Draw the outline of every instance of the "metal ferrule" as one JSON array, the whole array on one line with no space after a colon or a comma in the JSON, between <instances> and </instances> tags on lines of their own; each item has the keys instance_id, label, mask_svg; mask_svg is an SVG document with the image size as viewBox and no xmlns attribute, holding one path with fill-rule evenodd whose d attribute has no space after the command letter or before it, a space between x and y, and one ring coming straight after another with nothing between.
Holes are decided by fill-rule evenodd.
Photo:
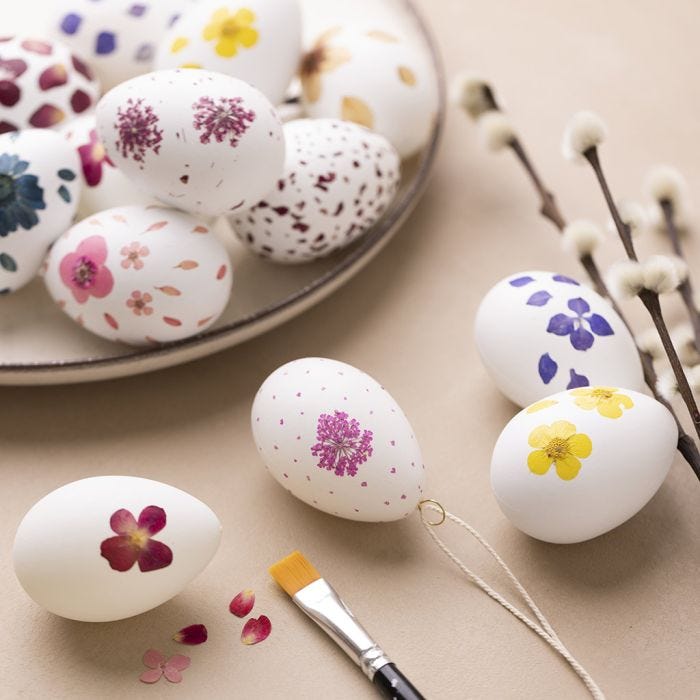
<instances>
[{"instance_id":1,"label":"metal ferrule","mask_svg":"<svg viewBox=\"0 0 700 700\"><path fill-rule=\"evenodd\" d=\"M322 577L303 588L291 599L310 617L357 663L368 678L372 681L377 670L390 662L390 660L359 623L336 592Z\"/></svg>"}]
</instances>

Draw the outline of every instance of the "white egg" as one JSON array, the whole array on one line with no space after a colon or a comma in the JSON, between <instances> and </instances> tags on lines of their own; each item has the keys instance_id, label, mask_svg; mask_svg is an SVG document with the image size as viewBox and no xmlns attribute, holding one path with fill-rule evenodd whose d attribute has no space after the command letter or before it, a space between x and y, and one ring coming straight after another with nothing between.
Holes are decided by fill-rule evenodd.
<instances>
[{"instance_id":1,"label":"white egg","mask_svg":"<svg viewBox=\"0 0 700 700\"><path fill-rule=\"evenodd\" d=\"M97 134L95 114L90 114L71 121L62 129L61 133L78 154L83 177L83 187L78 210L79 219L113 207L139 204L155 204L154 198L145 193L128 179L124 173L117 169L108 157L105 149Z\"/></svg>"},{"instance_id":2,"label":"white egg","mask_svg":"<svg viewBox=\"0 0 700 700\"><path fill-rule=\"evenodd\" d=\"M639 511L651 498L664 480L675 456L678 433L675 421L669 411L657 401L635 391L613 387L587 387L558 393L534 404L517 414L502 431L494 449L491 466L491 484L501 510L516 527L535 538L554 543L575 543L598 536L620 525Z\"/></svg>"},{"instance_id":3,"label":"white egg","mask_svg":"<svg viewBox=\"0 0 700 700\"><path fill-rule=\"evenodd\" d=\"M15 571L21 585L34 601L56 615L80 621L99 622L119 620L151 610L181 592L208 564L218 549L221 533L221 524L209 507L189 494L164 483L130 476L100 476L75 481L53 491L36 503L23 518L16 533L13 554Z\"/></svg>"},{"instance_id":4,"label":"white egg","mask_svg":"<svg viewBox=\"0 0 700 700\"><path fill-rule=\"evenodd\" d=\"M483 299L477 313L475 325L475 341L484 365L501 392L519 406L524 406L557 391L596 384L622 386L639 391L645 387L641 363L633 338L620 317L600 295L569 277L551 272L529 271L512 274L494 286Z\"/></svg>"},{"instance_id":5,"label":"white egg","mask_svg":"<svg viewBox=\"0 0 700 700\"><path fill-rule=\"evenodd\" d=\"M232 280L231 265L225 248L208 227L191 216L171 209L156 207L132 206L107 210L82 221L67 231L53 246L47 259L45 282L50 294L64 312L89 331L108 339L134 345L142 345L173 341L198 334L213 324L226 306L230 296Z\"/></svg>"},{"instance_id":6,"label":"white egg","mask_svg":"<svg viewBox=\"0 0 700 700\"><path fill-rule=\"evenodd\" d=\"M24 36L0 39L0 134L16 130L32 128L49 128L59 126L79 114L85 113L95 105L99 94L99 86L90 69L79 56L72 54L69 48L60 42Z\"/></svg>"},{"instance_id":7,"label":"white egg","mask_svg":"<svg viewBox=\"0 0 700 700\"><path fill-rule=\"evenodd\" d=\"M252 408L252 427L254 439L263 460L273 477L296 497L319 510L352 520L377 522L397 520L411 514L423 495L424 468L419 447L407 418L387 391L368 375L349 365L329 359L305 358L285 364L270 375L259 389Z\"/></svg>"},{"instance_id":8,"label":"white egg","mask_svg":"<svg viewBox=\"0 0 700 700\"><path fill-rule=\"evenodd\" d=\"M243 4L229 0L200 0L185 12L159 44L155 65L157 69L188 67L201 68L227 74L243 80L255 86L274 104L280 103L297 69L301 55L301 14L298 0L248 0Z\"/></svg>"},{"instance_id":9,"label":"white egg","mask_svg":"<svg viewBox=\"0 0 700 700\"><path fill-rule=\"evenodd\" d=\"M284 175L265 199L249 210L231 216L231 222L239 238L257 253L276 262L287 263L303 263L329 254L348 245L364 234L378 219L392 201L400 182L400 162L396 151L385 138L355 124L329 119L291 121L284 125L287 153Z\"/></svg>"},{"instance_id":10,"label":"white egg","mask_svg":"<svg viewBox=\"0 0 700 700\"><path fill-rule=\"evenodd\" d=\"M38 271L51 243L69 227L75 213L81 189L78 156L58 133L42 129L30 129L0 135L0 293L15 291L32 280Z\"/></svg>"},{"instance_id":11,"label":"white egg","mask_svg":"<svg viewBox=\"0 0 700 700\"><path fill-rule=\"evenodd\" d=\"M190 4L190 0L113 0L98 2L94 0L69 0L54 4L49 21L53 34L86 60L93 67L105 90L138 75L148 72L152 69L157 44L169 28L178 18L180 12Z\"/></svg>"},{"instance_id":12,"label":"white egg","mask_svg":"<svg viewBox=\"0 0 700 700\"><path fill-rule=\"evenodd\" d=\"M264 197L275 185L283 170L285 149L281 122L269 101L257 90L241 80L210 71L185 69L153 72L119 85L102 98L97 109L98 133L110 159L137 185L167 204L200 215L215 216L254 204Z\"/></svg>"},{"instance_id":13,"label":"white egg","mask_svg":"<svg viewBox=\"0 0 700 700\"><path fill-rule=\"evenodd\" d=\"M367 30L349 26L332 28L321 35L307 52L302 60L300 72L303 91L303 101L308 116L315 118L338 118L359 123L385 136L404 158L414 154L427 143L438 112L438 86L427 52L392 31L385 31L380 28Z\"/></svg>"}]
</instances>

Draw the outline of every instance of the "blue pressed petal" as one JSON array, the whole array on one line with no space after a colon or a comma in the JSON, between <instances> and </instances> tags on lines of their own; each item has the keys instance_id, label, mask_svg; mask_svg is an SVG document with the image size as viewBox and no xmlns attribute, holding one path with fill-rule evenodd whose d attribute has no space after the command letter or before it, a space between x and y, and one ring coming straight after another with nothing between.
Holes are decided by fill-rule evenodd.
<instances>
[{"instance_id":1,"label":"blue pressed petal","mask_svg":"<svg viewBox=\"0 0 700 700\"><path fill-rule=\"evenodd\" d=\"M590 311L590 306L584 299L579 297L579 298L570 299L567 304L568 308L578 315L578 316L582 316Z\"/></svg>"},{"instance_id":2,"label":"blue pressed petal","mask_svg":"<svg viewBox=\"0 0 700 700\"><path fill-rule=\"evenodd\" d=\"M12 167L12 163L11 156L7 153L2 153L0 156L0 173L5 174L9 174Z\"/></svg>"},{"instance_id":3,"label":"blue pressed petal","mask_svg":"<svg viewBox=\"0 0 700 700\"><path fill-rule=\"evenodd\" d=\"M534 282L534 278L528 276L524 276L509 281L509 285L516 287L521 287L526 285L532 282Z\"/></svg>"},{"instance_id":4,"label":"blue pressed petal","mask_svg":"<svg viewBox=\"0 0 700 700\"><path fill-rule=\"evenodd\" d=\"M586 376L577 374L574 369L570 369L570 380L567 386L567 390L583 387L589 386L590 382Z\"/></svg>"},{"instance_id":5,"label":"blue pressed petal","mask_svg":"<svg viewBox=\"0 0 700 700\"><path fill-rule=\"evenodd\" d=\"M594 343L594 335L581 326L573 331L570 335L570 342L575 349L581 351L587 351Z\"/></svg>"},{"instance_id":6,"label":"blue pressed petal","mask_svg":"<svg viewBox=\"0 0 700 700\"><path fill-rule=\"evenodd\" d=\"M116 49L116 35L111 32L104 31L99 33L96 40L95 51L98 55L103 55L111 53Z\"/></svg>"},{"instance_id":7,"label":"blue pressed petal","mask_svg":"<svg viewBox=\"0 0 700 700\"><path fill-rule=\"evenodd\" d=\"M27 161L20 160L16 157L16 161L13 166L12 173L14 176L18 176L22 175L26 171L29 166L29 162Z\"/></svg>"},{"instance_id":8,"label":"blue pressed petal","mask_svg":"<svg viewBox=\"0 0 700 700\"><path fill-rule=\"evenodd\" d=\"M0 253L0 266L4 269L9 272L16 272L18 268L15 260L9 254L5 253Z\"/></svg>"},{"instance_id":9,"label":"blue pressed petal","mask_svg":"<svg viewBox=\"0 0 700 700\"><path fill-rule=\"evenodd\" d=\"M569 277L562 275L558 274L553 276L553 280L559 282L573 285L580 286L580 283L573 279Z\"/></svg>"},{"instance_id":10,"label":"blue pressed petal","mask_svg":"<svg viewBox=\"0 0 700 700\"><path fill-rule=\"evenodd\" d=\"M16 206L16 216L19 223L24 229L28 230L37 225L39 221L37 216L32 209L20 206Z\"/></svg>"},{"instance_id":11,"label":"blue pressed petal","mask_svg":"<svg viewBox=\"0 0 700 700\"><path fill-rule=\"evenodd\" d=\"M60 24L61 30L66 34L71 35L75 34L78 30L82 21L82 17L75 13L70 13L64 16Z\"/></svg>"},{"instance_id":12,"label":"blue pressed petal","mask_svg":"<svg viewBox=\"0 0 700 700\"><path fill-rule=\"evenodd\" d=\"M565 336L571 334L575 329L574 319L564 314L560 313L553 316L550 320L547 328L547 332L560 336Z\"/></svg>"},{"instance_id":13,"label":"blue pressed petal","mask_svg":"<svg viewBox=\"0 0 700 700\"><path fill-rule=\"evenodd\" d=\"M71 201L71 196L69 191L65 185L61 185L58 190L59 195L66 203L70 203Z\"/></svg>"},{"instance_id":14,"label":"blue pressed petal","mask_svg":"<svg viewBox=\"0 0 700 700\"><path fill-rule=\"evenodd\" d=\"M541 290L531 295L527 301L527 305L536 306L540 307L546 305L548 301L553 297L545 290Z\"/></svg>"},{"instance_id":15,"label":"blue pressed petal","mask_svg":"<svg viewBox=\"0 0 700 700\"><path fill-rule=\"evenodd\" d=\"M14 218L9 210L9 207L0 208L0 237L5 237L10 233L16 231L17 226Z\"/></svg>"},{"instance_id":16,"label":"blue pressed petal","mask_svg":"<svg viewBox=\"0 0 700 700\"><path fill-rule=\"evenodd\" d=\"M65 181L73 181L76 176L72 170L68 169L62 169L58 171L58 177Z\"/></svg>"},{"instance_id":17,"label":"blue pressed petal","mask_svg":"<svg viewBox=\"0 0 700 700\"><path fill-rule=\"evenodd\" d=\"M558 369L558 365L547 352L540 357L538 364L538 372L544 384L549 384L556 374Z\"/></svg>"},{"instance_id":18,"label":"blue pressed petal","mask_svg":"<svg viewBox=\"0 0 700 700\"><path fill-rule=\"evenodd\" d=\"M615 333L605 318L598 314L593 313L588 319L592 332L599 336L607 336L612 335Z\"/></svg>"}]
</instances>

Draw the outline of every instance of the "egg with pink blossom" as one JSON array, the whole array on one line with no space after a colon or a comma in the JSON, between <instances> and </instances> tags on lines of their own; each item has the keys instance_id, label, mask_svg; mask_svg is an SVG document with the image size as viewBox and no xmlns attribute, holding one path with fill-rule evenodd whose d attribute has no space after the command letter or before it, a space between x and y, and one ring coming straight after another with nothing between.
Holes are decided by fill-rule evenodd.
<instances>
[{"instance_id":1,"label":"egg with pink blossom","mask_svg":"<svg viewBox=\"0 0 700 700\"><path fill-rule=\"evenodd\" d=\"M49 293L62 310L81 326L99 336L132 345L158 344L197 335L213 324L225 308L231 293L232 271L227 252L209 226L185 213L167 208L135 205L110 209L85 219L71 228L54 243L46 262L45 282Z\"/></svg>"},{"instance_id":2,"label":"egg with pink blossom","mask_svg":"<svg viewBox=\"0 0 700 700\"><path fill-rule=\"evenodd\" d=\"M392 521L408 516L416 507L423 494L425 471L419 446L408 419L388 392L370 376L352 366L331 359L304 358L285 364L270 375L257 392L252 409L252 432L260 455L270 474L285 488L302 501L324 512L352 520L373 522Z\"/></svg>"}]
</instances>

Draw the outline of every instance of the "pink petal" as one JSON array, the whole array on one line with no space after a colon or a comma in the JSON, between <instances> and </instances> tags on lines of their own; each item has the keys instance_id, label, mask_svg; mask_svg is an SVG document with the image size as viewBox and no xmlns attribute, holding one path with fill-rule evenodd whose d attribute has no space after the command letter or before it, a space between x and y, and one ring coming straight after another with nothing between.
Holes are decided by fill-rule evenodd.
<instances>
[{"instance_id":1,"label":"pink petal","mask_svg":"<svg viewBox=\"0 0 700 700\"><path fill-rule=\"evenodd\" d=\"M242 618L248 615L254 607L255 599L255 593L250 589L245 589L236 595L231 602L229 606L230 612L237 617Z\"/></svg>"},{"instance_id":2,"label":"pink petal","mask_svg":"<svg viewBox=\"0 0 700 700\"><path fill-rule=\"evenodd\" d=\"M139 515L138 523L138 527L145 530L152 535L161 531L166 526L166 514L163 508L151 505L144 508ZM150 301L150 295L146 294L143 301ZM133 292L132 296L137 293Z\"/></svg>"},{"instance_id":3,"label":"pink petal","mask_svg":"<svg viewBox=\"0 0 700 700\"><path fill-rule=\"evenodd\" d=\"M247 621L243 628L241 636L241 643L248 645L253 645L263 641L271 634L271 622L265 615L261 615L258 619L252 618Z\"/></svg>"},{"instance_id":4,"label":"pink petal","mask_svg":"<svg viewBox=\"0 0 700 700\"><path fill-rule=\"evenodd\" d=\"M167 680L173 683L178 683L182 681L182 675L180 671L174 668L166 667L164 670L164 674Z\"/></svg>"},{"instance_id":5,"label":"pink petal","mask_svg":"<svg viewBox=\"0 0 700 700\"><path fill-rule=\"evenodd\" d=\"M164 655L158 650L154 649L148 649L144 654L142 658L143 664L149 668L154 669L159 669L161 665L165 663L166 659Z\"/></svg>"},{"instance_id":6,"label":"pink petal","mask_svg":"<svg viewBox=\"0 0 700 700\"><path fill-rule=\"evenodd\" d=\"M40 128L48 128L57 125L65 119L65 113L59 108L54 105L48 104L43 104L29 117L29 122L33 127Z\"/></svg>"},{"instance_id":7,"label":"pink petal","mask_svg":"<svg viewBox=\"0 0 700 700\"><path fill-rule=\"evenodd\" d=\"M182 671L186 669L190 666L191 662L190 657L183 655L179 654L175 654L169 658L165 664L166 671L170 668L176 669Z\"/></svg>"},{"instance_id":8,"label":"pink petal","mask_svg":"<svg viewBox=\"0 0 700 700\"><path fill-rule=\"evenodd\" d=\"M38 79L39 86L41 90L47 90L67 84L68 76L65 66L61 64L55 64L45 69L40 75Z\"/></svg>"},{"instance_id":9,"label":"pink petal","mask_svg":"<svg viewBox=\"0 0 700 700\"><path fill-rule=\"evenodd\" d=\"M193 624L182 629L173 636L173 640L179 643L190 645L196 645L201 644L207 641L208 634L206 627L202 624Z\"/></svg>"},{"instance_id":10,"label":"pink petal","mask_svg":"<svg viewBox=\"0 0 700 700\"><path fill-rule=\"evenodd\" d=\"M118 534L131 534L137 527L137 523L131 512L125 509L119 509L110 517L110 526L113 531Z\"/></svg>"},{"instance_id":11,"label":"pink petal","mask_svg":"<svg viewBox=\"0 0 700 700\"><path fill-rule=\"evenodd\" d=\"M112 290L114 283L112 274L107 267L101 267L96 275L94 284L90 290L90 293L97 298L102 298L108 295Z\"/></svg>"},{"instance_id":12,"label":"pink petal","mask_svg":"<svg viewBox=\"0 0 700 700\"><path fill-rule=\"evenodd\" d=\"M107 257L107 248L105 240L102 236L96 235L84 239L79 245L76 251L76 256L87 256L98 266L102 265L105 261Z\"/></svg>"},{"instance_id":13,"label":"pink petal","mask_svg":"<svg viewBox=\"0 0 700 700\"><path fill-rule=\"evenodd\" d=\"M160 668L155 669L151 669L143 672L139 678L140 681L144 683L149 683L149 684L157 682L163 674L163 670Z\"/></svg>"},{"instance_id":14,"label":"pink petal","mask_svg":"<svg viewBox=\"0 0 700 700\"><path fill-rule=\"evenodd\" d=\"M172 563L173 557L172 551L168 546L161 542L154 540L148 540L138 557L138 561L139 569L143 572L152 571L166 567Z\"/></svg>"},{"instance_id":15,"label":"pink petal","mask_svg":"<svg viewBox=\"0 0 700 700\"><path fill-rule=\"evenodd\" d=\"M107 539L102 542L100 546L100 552L103 557L107 559L111 568L121 572L129 570L139 558L141 553L140 549L131 542L127 536L116 536Z\"/></svg>"}]
</instances>

